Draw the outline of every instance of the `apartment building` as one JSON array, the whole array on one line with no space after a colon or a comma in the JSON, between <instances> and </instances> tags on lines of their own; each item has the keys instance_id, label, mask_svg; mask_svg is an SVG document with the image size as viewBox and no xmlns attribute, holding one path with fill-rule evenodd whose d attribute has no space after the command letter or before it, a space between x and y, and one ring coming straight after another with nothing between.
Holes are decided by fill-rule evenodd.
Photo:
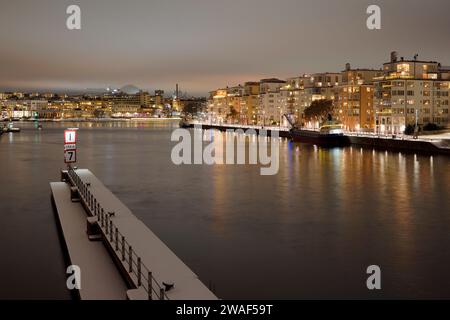
<instances>
[{"instance_id":1,"label":"apartment building","mask_svg":"<svg viewBox=\"0 0 450 320\"><path fill-rule=\"evenodd\" d=\"M302 119L302 115L305 108L303 95L304 93L304 76L299 77L292 77L287 79L285 85L280 88L282 102L283 102L286 113L290 114L294 119L294 121L298 122Z\"/></svg>"},{"instance_id":2,"label":"apartment building","mask_svg":"<svg viewBox=\"0 0 450 320\"><path fill-rule=\"evenodd\" d=\"M221 124L225 122L230 110L228 103L227 88L221 88L223 89L218 89L210 92L207 104L208 104L208 111L211 123Z\"/></svg>"},{"instance_id":3,"label":"apartment building","mask_svg":"<svg viewBox=\"0 0 450 320\"><path fill-rule=\"evenodd\" d=\"M289 114L293 115L294 119L297 123L301 123L302 121L304 110L310 106L313 101L325 99L330 100L334 100L336 87L342 83L342 73L328 73L319 73L308 75L307 74L296 77L288 78L285 86L281 88L282 96L282 100L284 104L284 108Z\"/></svg>"},{"instance_id":4,"label":"apartment building","mask_svg":"<svg viewBox=\"0 0 450 320\"><path fill-rule=\"evenodd\" d=\"M228 113L226 116L228 123L241 123L243 119L242 118L243 114L242 113L241 107L243 99L244 92L244 88L241 84L237 86L227 88L227 95Z\"/></svg>"},{"instance_id":5,"label":"apartment building","mask_svg":"<svg viewBox=\"0 0 450 320\"><path fill-rule=\"evenodd\" d=\"M354 85L350 84L340 85L336 90L335 109L335 117L343 124L345 129L351 131L373 131L375 124L375 115L373 107L373 101L374 89L373 85L369 84Z\"/></svg>"},{"instance_id":6,"label":"apartment building","mask_svg":"<svg viewBox=\"0 0 450 320\"><path fill-rule=\"evenodd\" d=\"M257 124L257 109L259 105L260 82L247 82L243 85L223 88L210 92L207 104L207 109L210 116L210 120L214 123L234 123Z\"/></svg>"},{"instance_id":7,"label":"apartment building","mask_svg":"<svg viewBox=\"0 0 450 320\"><path fill-rule=\"evenodd\" d=\"M48 100L33 100L23 99L21 100L15 99L13 100L6 100L2 101L2 116L12 118L29 118L34 117L48 108Z\"/></svg>"},{"instance_id":8,"label":"apartment building","mask_svg":"<svg viewBox=\"0 0 450 320\"><path fill-rule=\"evenodd\" d=\"M449 70L441 66L438 62L432 61L422 61L417 59L417 55L411 60L407 60L403 58L398 59L396 52L392 52L390 62L383 64L383 75L375 80L375 92L374 96L376 131L382 133L398 134L403 133L407 125L411 125L419 127L431 123L441 126L449 126L449 99L450 83Z\"/></svg>"},{"instance_id":9,"label":"apartment building","mask_svg":"<svg viewBox=\"0 0 450 320\"><path fill-rule=\"evenodd\" d=\"M240 115L241 123L246 124L253 125L257 125L257 109L259 104L260 84L259 82L246 82L244 85L243 95L241 101L240 111Z\"/></svg>"},{"instance_id":10,"label":"apartment building","mask_svg":"<svg viewBox=\"0 0 450 320\"><path fill-rule=\"evenodd\" d=\"M281 91L281 88L286 85L286 81L274 78L268 79L262 79L260 82L259 97L259 101L256 113L257 125L277 125L281 123L283 118L283 114L286 113L286 104L283 99L283 95Z\"/></svg>"},{"instance_id":11,"label":"apartment building","mask_svg":"<svg viewBox=\"0 0 450 320\"><path fill-rule=\"evenodd\" d=\"M112 116L131 116L138 113L142 105L143 105L147 102L145 101L146 95L141 92L136 94L131 94L121 93L110 95L105 95L104 99L111 102L111 110Z\"/></svg>"},{"instance_id":12,"label":"apartment building","mask_svg":"<svg viewBox=\"0 0 450 320\"><path fill-rule=\"evenodd\" d=\"M334 104L335 116L338 120L342 122L346 130L355 131L373 131L375 127L375 115L373 102L374 90L374 80L383 74L382 70L367 69L352 69L350 64L346 64L346 68L342 73L342 84L336 87Z\"/></svg>"},{"instance_id":13,"label":"apartment building","mask_svg":"<svg viewBox=\"0 0 450 320\"><path fill-rule=\"evenodd\" d=\"M150 103L153 108L162 109L163 109L164 105L164 90L155 90L154 95L151 100L151 103Z\"/></svg>"},{"instance_id":14,"label":"apartment building","mask_svg":"<svg viewBox=\"0 0 450 320\"><path fill-rule=\"evenodd\" d=\"M339 73L318 73L289 78L285 81L275 78L262 80L258 82L248 82L242 85L212 91L208 100L208 109L211 120L216 123L234 122L263 125L285 124L282 116L286 113L293 115L296 122L302 125L304 110L315 101L324 99L333 101L335 117L342 122L347 130L355 130L372 131L397 134L403 132L408 124L422 126L432 123L442 126L449 126L450 67L443 67L440 63L432 61L420 61L417 55L412 60L398 59L397 52L392 52L390 62L384 64L382 69L356 69L347 64L345 70ZM230 119L229 114L240 114L237 118Z\"/></svg>"}]
</instances>

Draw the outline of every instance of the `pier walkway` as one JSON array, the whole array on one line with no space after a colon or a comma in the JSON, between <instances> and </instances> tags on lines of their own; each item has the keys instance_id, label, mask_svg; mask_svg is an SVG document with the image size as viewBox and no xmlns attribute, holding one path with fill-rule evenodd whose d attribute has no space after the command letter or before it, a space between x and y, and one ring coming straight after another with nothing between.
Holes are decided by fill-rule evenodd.
<instances>
[{"instance_id":1,"label":"pier walkway","mask_svg":"<svg viewBox=\"0 0 450 320\"><path fill-rule=\"evenodd\" d=\"M69 167L67 171L61 172L71 193L63 192L61 183L51 183L52 190L59 218L66 227L62 227L67 249L71 258L75 253L77 248L87 241L89 235L90 240L103 246L110 252L110 261L114 263L117 274L122 276L127 284L128 290L122 294L131 300L156 299L163 300L167 299L180 300L213 300L218 299L179 258L141 221L94 175L88 169L74 169ZM92 257L82 269L82 276L85 269L105 268L99 266L100 260ZM79 216L83 216L84 224L85 240L80 240L79 235L81 225ZM93 292L87 299L95 299L97 295ZM119 285L115 285L115 290L118 294L121 290ZM66 218L71 215L78 215L76 217ZM88 281L82 277L82 283ZM78 236L70 236L73 232Z\"/></svg>"},{"instance_id":2,"label":"pier walkway","mask_svg":"<svg viewBox=\"0 0 450 320\"><path fill-rule=\"evenodd\" d=\"M78 290L79 298L83 299L120 300L125 300L127 288L126 284L116 267L104 245L100 242L89 241L86 232L86 214L82 207L79 203L69 201L71 194L70 186L64 182L52 182L51 187L56 207L58 208L58 219L62 233L65 239L67 254L71 264L79 266L81 270L81 289Z\"/></svg>"}]
</instances>

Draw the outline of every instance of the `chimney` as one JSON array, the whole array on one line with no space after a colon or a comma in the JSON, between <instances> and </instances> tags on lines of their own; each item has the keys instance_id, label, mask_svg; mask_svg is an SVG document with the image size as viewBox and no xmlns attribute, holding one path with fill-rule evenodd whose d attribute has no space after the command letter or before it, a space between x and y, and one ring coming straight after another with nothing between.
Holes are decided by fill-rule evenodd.
<instances>
[{"instance_id":1,"label":"chimney","mask_svg":"<svg viewBox=\"0 0 450 320\"><path fill-rule=\"evenodd\" d=\"M350 71L351 69L351 64L350 63L346 63L345 69L346 71Z\"/></svg>"},{"instance_id":2,"label":"chimney","mask_svg":"<svg viewBox=\"0 0 450 320\"><path fill-rule=\"evenodd\" d=\"M391 54L391 62L393 63L397 62L398 57L398 53L396 51L392 51Z\"/></svg>"}]
</instances>

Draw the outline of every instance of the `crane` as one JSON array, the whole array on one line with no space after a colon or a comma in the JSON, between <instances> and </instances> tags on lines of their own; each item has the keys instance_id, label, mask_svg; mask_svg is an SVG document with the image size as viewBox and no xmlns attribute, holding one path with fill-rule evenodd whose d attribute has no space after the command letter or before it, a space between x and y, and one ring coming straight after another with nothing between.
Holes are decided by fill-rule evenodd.
<instances>
[{"instance_id":1,"label":"crane","mask_svg":"<svg viewBox=\"0 0 450 320\"><path fill-rule=\"evenodd\" d=\"M287 120L291 127L293 129L297 127L293 120L291 118L291 114L286 114L288 113L284 114L284 116Z\"/></svg>"}]
</instances>

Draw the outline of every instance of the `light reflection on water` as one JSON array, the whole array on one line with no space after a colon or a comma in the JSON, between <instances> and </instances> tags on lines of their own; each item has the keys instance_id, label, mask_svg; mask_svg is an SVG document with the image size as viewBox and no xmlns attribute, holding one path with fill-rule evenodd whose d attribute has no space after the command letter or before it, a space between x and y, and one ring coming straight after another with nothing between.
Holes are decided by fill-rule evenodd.
<instances>
[{"instance_id":1,"label":"light reflection on water","mask_svg":"<svg viewBox=\"0 0 450 320\"><path fill-rule=\"evenodd\" d=\"M450 277L446 269L450 261L449 199L450 161L447 157L406 154L358 148L328 149L295 143L282 139L280 143L280 170L276 176L261 176L259 166L208 166L204 165L176 166L170 162L171 147L176 143L170 142L171 129L177 126L176 122L157 121L150 123L117 122L109 123L44 123L44 130L38 131L30 124L21 124L22 133L1 136L0 144L0 220L4 230L0 246L3 257L9 257L0 266L2 281L0 297L34 298L39 297L68 298L65 288L62 257L50 204L48 181L58 181L62 157L62 132L65 126L80 126L78 166L89 168L195 271L207 285L211 280L221 298L409 298L450 297ZM365 287L365 268L371 264L379 264L383 273L381 293L369 292ZM36 269L27 268L33 263Z\"/></svg>"}]
</instances>

